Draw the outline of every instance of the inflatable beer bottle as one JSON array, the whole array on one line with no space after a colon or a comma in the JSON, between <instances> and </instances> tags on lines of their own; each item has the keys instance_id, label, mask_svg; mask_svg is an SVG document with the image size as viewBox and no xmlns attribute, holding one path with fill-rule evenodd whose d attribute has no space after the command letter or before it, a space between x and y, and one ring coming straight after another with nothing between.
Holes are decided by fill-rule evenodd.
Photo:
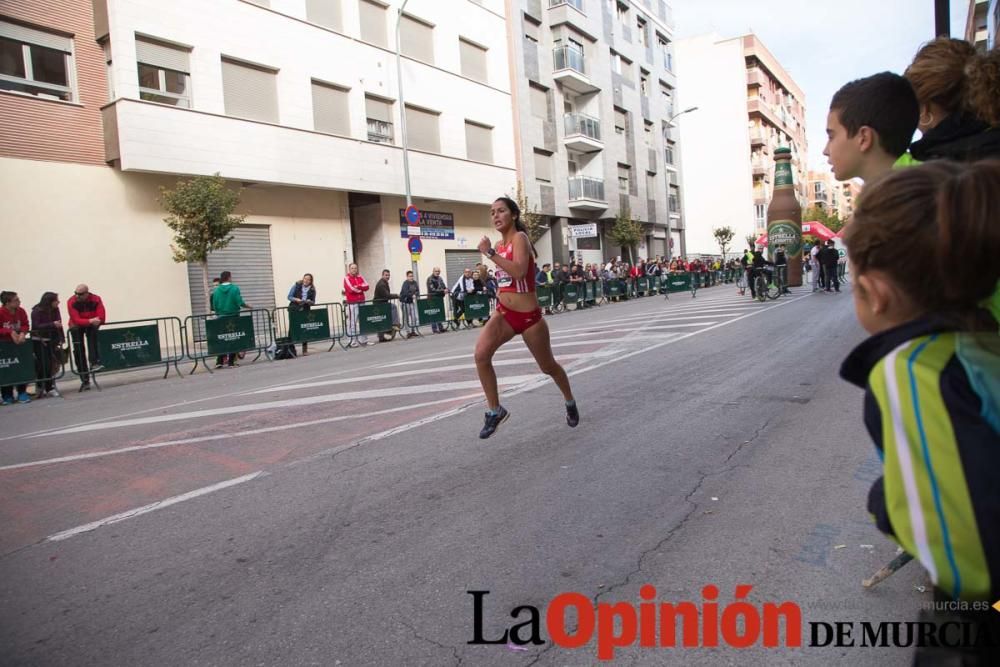
<instances>
[{"instance_id":1,"label":"inflatable beer bottle","mask_svg":"<svg viewBox=\"0 0 1000 667\"><path fill-rule=\"evenodd\" d=\"M802 210L795 193L793 171L791 161L791 148L781 147L774 150L775 166L773 195L767 210L768 255L772 261L779 245L785 245L785 249L788 265L786 278L789 286L802 286Z\"/></svg>"}]
</instances>

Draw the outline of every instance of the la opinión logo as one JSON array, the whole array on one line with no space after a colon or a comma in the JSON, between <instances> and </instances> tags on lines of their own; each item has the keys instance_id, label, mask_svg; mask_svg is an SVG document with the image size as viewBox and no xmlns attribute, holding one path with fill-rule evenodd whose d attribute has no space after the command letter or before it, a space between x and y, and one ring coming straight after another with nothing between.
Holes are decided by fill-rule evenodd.
<instances>
[{"instance_id":1,"label":"la opini\u00f3n logo","mask_svg":"<svg viewBox=\"0 0 1000 667\"><path fill-rule=\"evenodd\" d=\"M592 599L580 593L570 592L558 594L547 605L544 616L545 629L551 641L560 648L577 649L587 645L596 637L597 658L601 660L612 660L616 649L638 645L643 648L705 648L723 646L746 648L757 645L772 648L780 646L799 647L802 643L802 616L800 606L791 600L778 603L767 602L759 607L745 600L753 586L742 584L735 586L734 601L719 607L719 588L710 584L702 588L702 601L658 602L656 587L646 584L639 591L641 601L638 605L625 601L594 604ZM474 608L472 645L494 644L541 645L545 643L541 633L542 615L539 609L531 605L516 606L510 613L511 618L521 621L487 638L483 623L484 603L489 590L467 591L473 598ZM576 618L575 627L566 620L571 612Z\"/></svg>"}]
</instances>

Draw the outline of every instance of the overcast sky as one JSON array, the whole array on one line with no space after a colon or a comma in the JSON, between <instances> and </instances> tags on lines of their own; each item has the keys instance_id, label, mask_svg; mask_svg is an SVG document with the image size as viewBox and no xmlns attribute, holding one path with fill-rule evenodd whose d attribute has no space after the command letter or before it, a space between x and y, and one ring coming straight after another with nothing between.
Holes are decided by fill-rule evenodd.
<instances>
[{"instance_id":1,"label":"overcast sky","mask_svg":"<svg viewBox=\"0 0 1000 667\"><path fill-rule=\"evenodd\" d=\"M817 169L828 169L822 153L825 142L825 123L830 99L840 86L851 80L886 70L902 73L921 44L934 36L934 0L667 0L674 8L675 36L678 40L715 31L726 39L754 31L806 94L807 134L810 167ZM951 0L951 27L953 36L962 36L969 0ZM677 97L683 105L683 91L680 87ZM684 68L684 62L678 62L678 69Z\"/></svg>"}]
</instances>

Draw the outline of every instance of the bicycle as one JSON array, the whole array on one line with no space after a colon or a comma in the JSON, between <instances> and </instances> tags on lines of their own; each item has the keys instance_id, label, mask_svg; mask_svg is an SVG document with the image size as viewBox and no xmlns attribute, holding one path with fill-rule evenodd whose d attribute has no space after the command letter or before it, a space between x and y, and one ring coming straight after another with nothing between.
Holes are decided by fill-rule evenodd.
<instances>
[{"instance_id":1,"label":"bicycle","mask_svg":"<svg viewBox=\"0 0 1000 667\"><path fill-rule=\"evenodd\" d=\"M766 276L766 271L762 269L753 269L753 281L755 296L756 299L762 303L766 301L768 297L768 284L769 282Z\"/></svg>"},{"instance_id":2,"label":"bicycle","mask_svg":"<svg viewBox=\"0 0 1000 667\"><path fill-rule=\"evenodd\" d=\"M785 287L783 266L781 267L775 267L775 270L772 274L772 279L768 287L767 293L767 297L774 300L781 296L784 292Z\"/></svg>"}]
</instances>

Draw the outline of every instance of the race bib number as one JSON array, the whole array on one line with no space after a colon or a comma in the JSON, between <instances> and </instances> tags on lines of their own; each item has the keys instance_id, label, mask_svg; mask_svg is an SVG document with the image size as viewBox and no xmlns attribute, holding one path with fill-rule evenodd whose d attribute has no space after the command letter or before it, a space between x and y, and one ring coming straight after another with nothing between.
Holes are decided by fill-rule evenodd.
<instances>
[{"instance_id":1,"label":"race bib number","mask_svg":"<svg viewBox=\"0 0 1000 667\"><path fill-rule=\"evenodd\" d=\"M511 276L501 269L497 269L494 274L494 276L497 281L498 287L508 287L513 284L513 280Z\"/></svg>"}]
</instances>

